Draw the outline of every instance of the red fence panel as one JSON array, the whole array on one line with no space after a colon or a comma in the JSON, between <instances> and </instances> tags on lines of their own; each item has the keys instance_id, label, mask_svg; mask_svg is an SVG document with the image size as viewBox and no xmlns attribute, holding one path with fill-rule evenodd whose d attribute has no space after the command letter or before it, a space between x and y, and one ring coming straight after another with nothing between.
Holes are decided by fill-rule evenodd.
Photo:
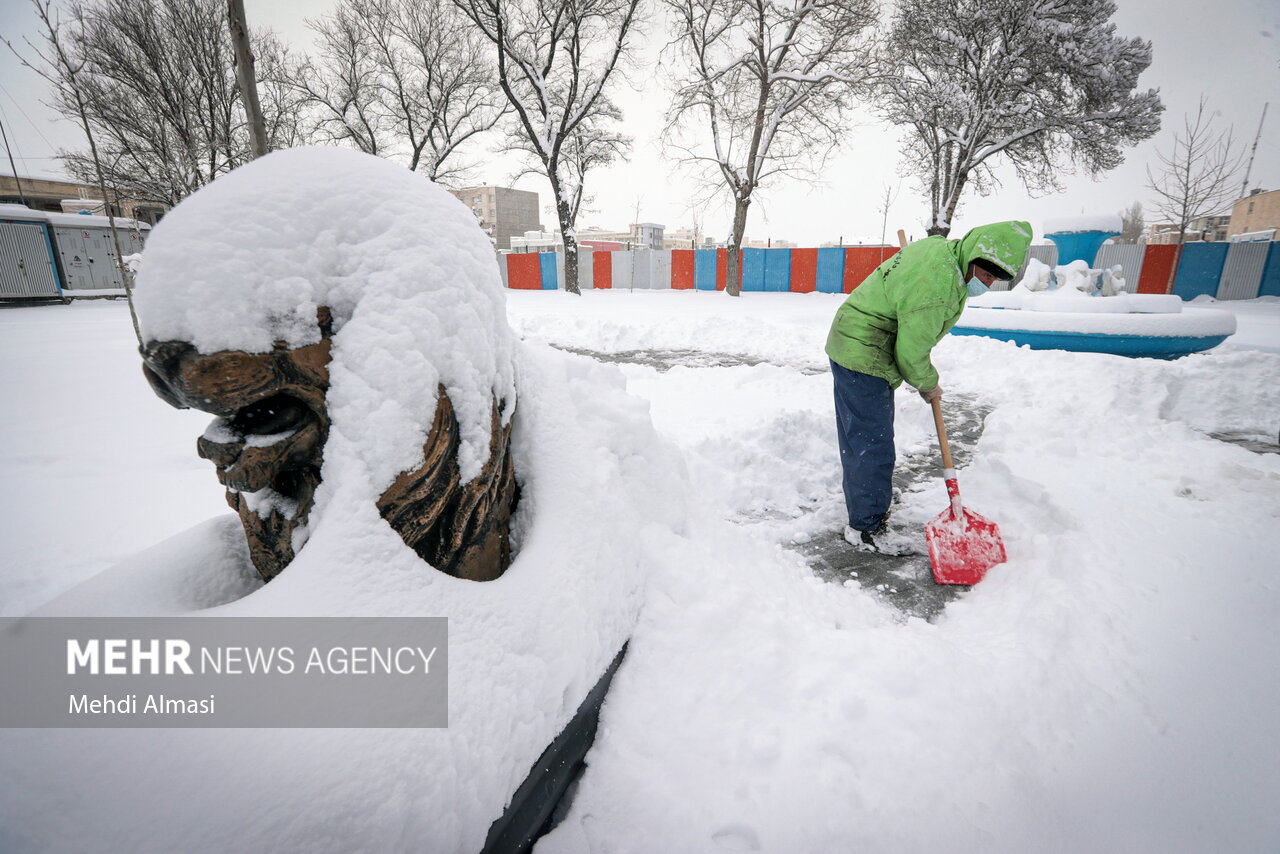
<instances>
[{"instance_id":1,"label":"red fence panel","mask_svg":"<svg viewBox=\"0 0 1280 854\"><path fill-rule=\"evenodd\" d=\"M898 251L897 247L863 247L846 247L843 287L845 293L849 293L854 289L884 261L891 257Z\"/></svg>"},{"instance_id":2,"label":"red fence panel","mask_svg":"<svg viewBox=\"0 0 1280 854\"><path fill-rule=\"evenodd\" d=\"M505 256L508 267L508 287L514 289L521 289L542 290L542 278L540 257L538 253L513 253Z\"/></svg>"},{"instance_id":3,"label":"red fence panel","mask_svg":"<svg viewBox=\"0 0 1280 854\"><path fill-rule=\"evenodd\" d=\"M1171 294L1176 269L1179 247L1175 245L1148 245L1145 250L1137 292L1151 294Z\"/></svg>"},{"instance_id":4,"label":"red fence panel","mask_svg":"<svg viewBox=\"0 0 1280 854\"><path fill-rule=\"evenodd\" d=\"M671 289L694 289L695 255L694 250L671 250Z\"/></svg>"},{"instance_id":5,"label":"red fence panel","mask_svg":"<svg viewBox=\"0 0 1280 854\"><path fill-rule=\"evenodd\" d=\"M596 250L592 255L593 270L592 275L592 286L596 289L612 289L613 252Z\"/></svg>"},{"instance_id":6,"label":"red fence panel","mask_svg":"<svg viewBox=\"0 0 1280 854\"><path fill-rule=\"evenodd\" d=\"M818 249L793 249L791 253L790 291L801 293L811 293L815 291L816 284Z\"/></svg>"}]
</instances>

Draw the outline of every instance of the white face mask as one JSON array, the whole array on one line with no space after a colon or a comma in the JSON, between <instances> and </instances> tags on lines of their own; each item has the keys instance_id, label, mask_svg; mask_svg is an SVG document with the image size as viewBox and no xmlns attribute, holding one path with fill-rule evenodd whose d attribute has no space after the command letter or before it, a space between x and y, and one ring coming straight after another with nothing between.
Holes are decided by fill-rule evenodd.
<instances>
[{"instance_id":1,"label":"white face mask","mask_svg":"<svg viewBox=\"0 0 1280 854\"><path fill-rule=\"evenodd\" d=\"M974 276L967 283L967 289L969 297L976 297L988 292L988 286L982 283L978 277Z\"/></svg>"}]
</instances>

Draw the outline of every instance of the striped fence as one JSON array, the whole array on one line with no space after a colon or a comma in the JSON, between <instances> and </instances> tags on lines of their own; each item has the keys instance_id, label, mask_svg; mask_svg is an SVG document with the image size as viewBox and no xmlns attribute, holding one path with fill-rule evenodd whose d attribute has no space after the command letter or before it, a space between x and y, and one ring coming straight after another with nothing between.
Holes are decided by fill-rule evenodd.
<instances>
[{"instance_id":1,"label":"striped fence","mask_svg":"<svg viewBox=\"0 0 1280 854\"><path fill-rule=\"evenodd\" d=\"M1260 296L1280 296L1280 243L1192 243L1180 247L1169 245L1103 245L1092 266L1103 269L1119 264L1128 290L1140 293L1173 294L1188 300L1204 294L1220 299L1248 299ZM855 247L804 249L741 249L741 290L745 292L849 293L881 263L899 250L895 247L861 246ZM580 251L578 285L582 289L629 289L724 290L727 273L727 252L723 249L698 250L636 250L605 252ZM564 276L563 255L548 252L500 255L498 259L504 283L508 288L528 290L555 290L562 287ZM1057 247L1052 245L1031 246L1030 256L1053 267L1057 259Z\"/></svg>"},{"instance_id":2,"label":"striped fence","mask_svg":"<svg viewBox=\"0 0 1280 854\"><path fill-rule=\"evenodd\" d=\"M849 293L877 266L898 251L897 247L862 247L806 249L745 249L741 251L741 290L746 291ZM725 290L727 275L727 251L723 249L699 250L635 250L604 252L581 251L579 255L579 288L603 289ZM513 253L497 257L505 286L525 290L554 290L563 286L563 257L558 253Z\"/></svg>"}]
</instances>

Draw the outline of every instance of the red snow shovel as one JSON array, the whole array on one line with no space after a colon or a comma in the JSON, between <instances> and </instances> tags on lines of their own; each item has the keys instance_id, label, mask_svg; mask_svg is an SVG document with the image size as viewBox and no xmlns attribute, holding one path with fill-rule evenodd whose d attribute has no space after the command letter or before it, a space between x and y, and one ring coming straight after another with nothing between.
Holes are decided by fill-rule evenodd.
<instances>
[{"instance_id":1,"label":"red snow shovel","mask_svg":"<svg viewBox=\"0 0 1280 854\"><path fill-rule=\"evenodd\" d=\"M955 472L943 422L940 398L932 400L933 413L942 452L944 469L943 473L951 503L947 509L926 526L925 531L934 578L937 583L971 585L981 581L988 569L1006 560L1006 553L996 524L962 506Z\"/></svg>"}]
</instances>

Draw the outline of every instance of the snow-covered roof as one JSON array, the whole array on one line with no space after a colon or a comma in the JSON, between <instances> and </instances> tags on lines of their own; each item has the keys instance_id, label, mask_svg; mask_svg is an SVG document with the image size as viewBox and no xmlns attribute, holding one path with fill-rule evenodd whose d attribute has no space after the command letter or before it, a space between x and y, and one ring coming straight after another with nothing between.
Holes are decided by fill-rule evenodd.
<instances>
[{"instance_id":1,"label":"snow-covered roof","mask_svg":"<svg viewBox=\"0 0 1280 854\"><path fill-rule=\"evenodd\" d=\"M1277 228L1271 228L1250 232L1240 233L1233 235L1228 238L1228 242L1238 243L1241 242L1267 242L1275 240Z\"/></svg>"},{"instance_id":2,"label":"snow-covered roof","mask_svg":"<svg viewBox=\"0 0 1280 854\"><path fill-rule=\"evenodd\" d=\"M42 221L59 226L105 228L110 228L110 218L106 216L79 214L33 210L27 206L19 204L0 204L0 218ZM137 228L143 230L151 230L151 225L145 222L118 216L114 218L117 228Z\"/></svg>"},{"instance_id":3,"label":"snow-covered roof","mask_svg":"<svg viewBox=\"0 0 1280 854\"><path fill-rule=\"evenodd\" d=\"M28 173L24 172L16 175L17 180L45 181L72 184L79 186L85 186L84 182L80 182L70 178L65 175L53 173ZM14 171L9 168L0 169L0 177L6 177L11 178L15 177Z\"/></svg>"}]
</instances>

